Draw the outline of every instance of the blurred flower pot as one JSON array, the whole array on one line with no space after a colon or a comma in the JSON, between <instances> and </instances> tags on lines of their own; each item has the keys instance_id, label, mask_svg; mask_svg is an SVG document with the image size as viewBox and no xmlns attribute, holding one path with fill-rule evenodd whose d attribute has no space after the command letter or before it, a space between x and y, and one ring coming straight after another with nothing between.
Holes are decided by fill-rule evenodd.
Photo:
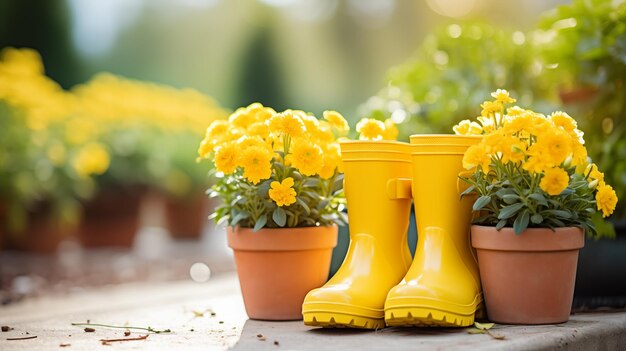
<instances>
[{"instance_id":1,"label":"blurred flower pot","mask_svg":"<svg viewBox=\"0 0 626 351\"><path fill-rule=\"evenodd\" d=\"M8 249L13 249L21 251L44 254L52 254L56 252L60 242L72 234L72 226L68 225L63 226L58 218L54 216L48 204L43 203L37 205L34 209L27 212L27 221L25 226L21 229L11 229L4 227L0 229L3 233L4 246Z\"/></svg>"},{"instance_id":2,"label":"blurred flower pot","mask_svg":"<svg viewBox=\"0 0 626 351\"><path fill-rule=\"evenodd\" d=\"M559 91L559 96L564 105L571 105L585 103L590 101L597 96L599 90L596 86L581 85L569 90L563 90Z\"/></svg>"},{"instance_id":3,"label":"blurred flower pot","mask_svg":"<svg viewBox=\"0 0 626 351\"><path fill-rule=\"evenodd\" d=\"M250 319L273 320L302 320L302 304L306 294L312 289L320 287L327 281L332 252L337 243L337 225L331 226L287 228L264 228L255 233L251 228L227 227L228 244L233 250L246 311Z\"/></svg>"},{"instance_id":4,"label":"blurred flower pot","mask_svg":"<svg viewBox=\"0 0 626 351\"><path fill-rule=\"evenodd\" d=\"M113 189L104 189L88 202L84 204L84 210L82 219L79 230L79 237L81 242L84 247L114 247L129 248L133 245L135 236L138 231L140 223L140 210L143 197L145 193L144 189L134 188L130 189L118 188Z\"/></svg>"},{"instance_id":5,"label":"blurred flower pot","mask_svg":"<svg viewBox=\"0 0 626 351\"><path fill-rule=\"evenodd\" d=\"M167 228L171 236L176 239L198 239L201 235L204 226L207 221L206 208L209 201L204 193L200 192L199 194L193 196L182 198L171 197L171 196L165 198L166 217L167 223Z\"/></svg>"},{"instance_id":6,"label":"blurred flower pot","mask_svg":"<svg viewBox=\"0 0 626 351\"><path fill-rule=\"evenodd\" d=\"M567 322L571 311L579 250L584 246L584 231L577 227L556 228L554 232L548 228L529 228L517 236L512 228L503 228L499 231L493 227L473 225L471 231L471 244L477 251L480 273L488 317L491 321L507 324L550 324Z\"/></svg>"}]
</instances>

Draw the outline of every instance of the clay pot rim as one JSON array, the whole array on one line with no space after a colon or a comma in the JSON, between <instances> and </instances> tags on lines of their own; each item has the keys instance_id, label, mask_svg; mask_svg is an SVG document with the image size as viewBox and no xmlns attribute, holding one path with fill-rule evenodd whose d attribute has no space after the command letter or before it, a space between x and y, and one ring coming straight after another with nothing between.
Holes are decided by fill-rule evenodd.
<instances>
[{"instance_id":1,"label":"clay pot rim","mask_svg":"<svg viewBox=\"0 0 626 351\"><path fill-rule=\"evenodd\" d=\"M488 250L524 252L535 251L567 251L578 250L584 247L584 230L579 227L562 227L553 229L547 228L528 228L523 232L517 235L512 227L505 227L498 231L492 226L472 225L471 230L471 243L473 248Z\"/></svg>"},{"instance_id":2,"label":"clay pot rim","mask_svg":"<svg viewBox=\"0 0 626 351\"><path fill-rule=\"evenodd\" d=\"M338 233L338 226L334 224L329 226L302 227L288 228L263 228L255 233L252 228L248 228L237 226L235 227L227 226L227 236L228 246L234 250L243 251L293 251L312 250L333 248L337 245Z\"/></svg>"}]
</instances>

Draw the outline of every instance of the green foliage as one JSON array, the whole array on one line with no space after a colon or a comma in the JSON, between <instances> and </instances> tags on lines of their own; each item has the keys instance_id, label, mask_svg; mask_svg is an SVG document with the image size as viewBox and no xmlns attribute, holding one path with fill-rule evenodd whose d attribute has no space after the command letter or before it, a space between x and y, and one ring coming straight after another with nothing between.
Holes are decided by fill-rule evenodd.
<instances>
[{"instance_id":1,"label":"green foliage","mask_svg":"<svg viewBox=\"0 0 626 351\"><path fill-rule=\"evenodd\" d=\"M216 182L209 191L210 197L219 197L223 200L223 204L217 207L215 213L210 217L215 219L218 224L225 223L230 226L238 225L253 228L255 232L263 228L324 226L334 224L347 225L347 218L344 212L345 206L345 199L343 195L343 174L336 174L327 180L317 176L304 177L298 171L291 167L282 168L281 163L273 162L273 173L271 178L263 181L257 185L249 183L243 176L235 174L223 175L212 171ZM281 174L285 171L284 178L290 177L294 179L294 188L297 194L295 203L288 206L280 207L268 197L271 182L276 181L277 174Z\"/></svg>"},{"instance_id":2,"label":"green foliage","mask_svg":"<svg viewBox=\"0 0 626 351\"><path fill-rule=\"evenodd\" d=\"M626 197L626 92L624 88L626 77L626 3L622 1L600 0L574 0L571 4L560 6L546 14L539 24L539 29L533 33L540 57L548 69L543 73L544 80L552 90L559 91L566 109L580 118L581 126L586 132L585 137L589 154L594 161L604 170L607 182L612 184L620 198ZM626 204L620 203L616 211L619 216L626 217Z\"/></svg>"},{"instance_id":3,"label":"green foliage","mask_svg":"<svg viewBox=\"0 0 626 351\"><path fill-rule=\"evenodd\" d=\"M595 236L597 232L592 220L596 212L595 208L594 189L589 187L587 176L575 173L575 166L567 169L570 179L568 186L560 195L549 195L539 187L541 174L532 174L524 170L521 165L510 162L505 164L497 158L493 158L489 172L486 174L479 168L469 177L460 177L471 185L461 195L475 194L479 196L474 203L473 210L480 213L473 223L490 226L494 226L498 229L505 227L513 227L517 235L527 228L540 227L556 228L561 227L578 226L584 228L588 235Z\"/></svg>"},{"instance_id":4,"label":"green foliage","mask_svg":"<svg viewBox=\"0 0 626 351\"><path fill-rule=\"evenodd\" d=\"M427 37L409 62L391 69L389 75L389 85L362 107L366 116L382 119L392 116L396 122L404 121L398 125L403 139L414 133L449 133L452 126L460 121L475 116L475 107L483 101L484 96L498 87L506 86L512 94L519 97L520 103L527 105L533 104L539 110L547 109L552 106L547 102L550 97L544 83L536 79L541 72L537 67L534 48L522 32L514 32L498 29L487 24L466 22L447 26L439 29Z\"/></svg>"}]
</instances>

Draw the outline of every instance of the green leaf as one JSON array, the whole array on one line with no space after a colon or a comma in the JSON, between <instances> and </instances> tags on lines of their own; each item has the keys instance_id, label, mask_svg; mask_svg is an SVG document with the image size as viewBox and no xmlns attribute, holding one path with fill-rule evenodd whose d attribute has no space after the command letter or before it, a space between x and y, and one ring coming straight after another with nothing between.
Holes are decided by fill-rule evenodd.
<instances>
[{"instance_id":1,"label":"green leaf","mask_svg":"<svg viewBox=\"0 0 626 351\"><path fill-rule=\"evenodd\" d=\"M307 215L310 215L311 211L309 207L300 197L296 197L296 202L303 208Z\"/></svg>"},{"instance_id":2,"label":"green leaf","mask_svg":"<svg viewBox=\"0 0 626 351\"><path fill-rule=\"evenodd\" d=\"M285 210L281 207L278 207L273 211L272 218L277 225L281 227L284 227L286 223L287 217Z\"/></svg>"},{"instance_id":3,"label":"green leaf","mask_svg":"<svg viewBox=\"0 0 626 351\"><path fill-rule=\"evenodd\" d=\"M503 207L500 211L498 217L498 219L505 219L509 218L513 216L523 207L524 207L524 203L517 203L515 204Z\"/></svg>"},{"instance_id":4,"label":"green leaf","mask_svg":"<svg viewBox=\"0 0 626 351\"><path fill-rule=\"evenodd\" d=\"M317 209L320 210L321 210L327 207L330 202L329 199L325 199L321 201L320 201L318 205L317 204Z\"/></svg>"},{"instance_id":5,"label":"green leaf","mask_svg":"<svg viewBox=\"0 0 626 351\"><path fill-rule=\"evenodd\" d=\"M262 198L264 198L268 196L268 192L270 188L271 180L267 180L258 185L257 191L257 195Z\"/></svg>"},{"instance_id":6,"label":"green leaf","mask_svg":"<svg viewBox=\"0 0 626 351\"><path fill-rule=\"evenodd\" d=\"M259 218L259 219L255 224L253 231L254 232L256 232L263 228L266 225L267 221L267 215L264 215Z\"/></svg>"},{"instance_id":7,"label":"green leaf","mask_svg":"<svg viewBox=\"0 0 626 351\"><path fill-rule=\"evenodd\" d=\"M474 211L478 211L485 207L485 206L491 202L491 197L487 195L484 195L480 197L474 202L473 209Z\"/></svg>"},{"instance_id":8,"label":"green leaf","mask_svg":"<svg viewBox=\"0 0 626 351\"><path fill-rule=\"evenodd\" d=\"M462 197L467 195L473 192L473 191L477 188L473 185L469 187L463 191L460 195Z\"/></svg>"},{"instance_id":9,"label":"green leaf","mask_svg":"<svg viewBox=\"0 0 626 351\"><path fill-rule=\"evenodd\" d=\"M572 215L569 211L561 210L547 210L543 212L545 213L549 213L561 218L568 219L572 217Z\"/></svg>"},{"instance_id":10,"label":"green leaf","mask_svg":"<svg viewBox=\"0 0 626 351\"><path fill-rule=\"evenodd\" d=\"M506 225L507 221L506 219L502 219L501 221L500 219L496 225L496 230L500 230L501 229Z\"/></svg>"},{"instance_id":11,"label":"green leaf","mask_svg":"<svg viewBox=\"0 0 626 351\"><path fill-rule=\"evenodd\" d=\"M519 202L520 198L518 195L514 194L506 194L502 196L502 200L507 204L515 204L513 203Z\"/></svg>"},{"instance_id":12,"label":"green leaf","mask_svg":"<svg viewBox=\"0 0 626 351\"><path fill-rule=\"evenodd\" d=\"M537 214L532 215L530 219L533 224L539 224L543 222L543 216L541 214L537 213Z\"/></svg>"},{"instance_id":13,"label":"green leaf","mask_svg":"<svg viewBox=\"0 0 626 351\"><path fill-rule=\"evenodd\" d=\"M514 222L513 226L515 233L515 234L519 234L523 232L528 226L529 222L529 214L528 210L524 210L521 214L522 215L518 215Z\"/></svg>"},{"instance_id":14,"label":"green leaf","mask_svg":"<svg viewBox=\"0 0 626 351\"><path fill-rule=\"evenodd\" d=\"M306 187L312 188L319 187L320 183L320 180L317 178L309 178L304 181L303 186Z\"/></svg>"},{"instance_id":15,"label":"green leaf","mask_svg":"<svg viewBox=\"0 0 626 351\"><path fill-rule=\"evenodd\" d=\"M546 199L542 194L537 193L533 193L528 196L528 197L536 201L537 201L537 203L543 206L548 206L548 203Z\"/></svg>"},{"instance_id":16,"label":"green leaf","mask_svg":"<svg viewBox=\"0 0 626 351\"><path fill-rule=\"evenodd\" d=\"M232 218L232 220L230 224L232 226L234 226L242 220L245 219L249 218L249 214L247 212L243 211L242 211L238 213L237 214L236 216Z\"/></svg>"}]
</instances>

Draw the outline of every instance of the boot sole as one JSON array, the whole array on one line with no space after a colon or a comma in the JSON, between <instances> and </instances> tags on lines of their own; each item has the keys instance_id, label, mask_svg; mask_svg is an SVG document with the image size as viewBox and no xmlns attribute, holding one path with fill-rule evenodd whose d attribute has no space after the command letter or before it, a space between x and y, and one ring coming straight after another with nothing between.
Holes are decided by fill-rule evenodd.
<instances>
[{"instance_id":1,"label":"boot sole","mask_svg":"<svg viewBox=\"0 0 626 351\"><path fill-rule=\"evenodd\" d=\"M465 327L473 325L476 317L479 318L485 314L481 296L477 296L474 303L462 307L447 303L430 300L423 301L407 306L406 304L385 309L385 321L388 326L425 326L448 327Z\"/></svg>"},{"instance_id":2,"label":"boot sole","mask_svg":"<svg viewBox=\"0 0 626 351\"><path fill-rule=\"evenodd\" d=\"M309 313L303 313L304 324L308 326L317 326L327 328L346 328L369 329L380 329L385 327L385 322L383 318L378 319L360 316L357 316L332 312L313 312Z\"/></svg>"}]
</instances>

